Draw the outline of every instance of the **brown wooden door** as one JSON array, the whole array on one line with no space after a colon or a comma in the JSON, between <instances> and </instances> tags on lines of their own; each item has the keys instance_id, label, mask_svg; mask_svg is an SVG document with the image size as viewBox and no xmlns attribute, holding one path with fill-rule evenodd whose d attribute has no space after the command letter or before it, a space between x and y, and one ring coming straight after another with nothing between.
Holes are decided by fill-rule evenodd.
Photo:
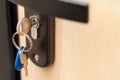
<instances>
[{"instance_id":1,"label":"brown wooden door","mask_svg":"<svg viewBox=\"0 0 120 80\"><path fill-rule=\"evenodd\" d=\"M41 68L34 65L29 59L28 71L29 69L29 76L27 77L24 76L24 72L22 72L22 80L119 80L120 78L120 8L120 0L88 0L89 6L90 6L89 11L89 23L87 24L82 23L63 19L59 18L56 18L56 37L55 41L56 45L55 50L55 63L51 66L45 68ZM20 16L22 16L21 13Z\"/></svg>"}]
</instances>

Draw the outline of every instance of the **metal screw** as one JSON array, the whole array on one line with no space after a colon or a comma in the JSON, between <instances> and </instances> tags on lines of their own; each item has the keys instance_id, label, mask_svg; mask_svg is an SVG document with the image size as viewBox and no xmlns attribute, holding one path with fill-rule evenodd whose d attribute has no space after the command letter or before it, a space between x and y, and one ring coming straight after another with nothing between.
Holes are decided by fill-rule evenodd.
<instances>
[{"instance_id":1,"label":"metal screw","mask_svg":"<svg viewBox=\"0 0 120 80\"><path fill-rule=\"evenodd\" d=\"M39 55L35 55L34 57L35 61L38 61L36 62L40 61L40 56Z\"/></svg>"}]
</instances>

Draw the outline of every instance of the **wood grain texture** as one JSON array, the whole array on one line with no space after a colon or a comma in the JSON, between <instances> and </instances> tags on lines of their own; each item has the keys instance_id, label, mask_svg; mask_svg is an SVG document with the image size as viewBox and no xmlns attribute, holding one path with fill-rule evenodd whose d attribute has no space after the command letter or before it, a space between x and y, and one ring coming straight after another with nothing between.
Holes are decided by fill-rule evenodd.
<instances>
[{"instance_id":1,"label":"wood grain texture","mask_svg":"<svg viewBox=\"0 0 120 80\"><path fill-rule=\"evenodd\" d=\"M27 78L23 77L22 76L22 80L120 80L120 8L120 0L90 0L86 1L88 2L90 6L89 11L89 19L90 19L88 24L80 23L63 19L57 18L56 19L56 44L55 61L54 65L51 66L46 68L40 68L36 66L29 60L29 67L28 65L29 71L29 75Z\"/></svg>"}]
</instances>

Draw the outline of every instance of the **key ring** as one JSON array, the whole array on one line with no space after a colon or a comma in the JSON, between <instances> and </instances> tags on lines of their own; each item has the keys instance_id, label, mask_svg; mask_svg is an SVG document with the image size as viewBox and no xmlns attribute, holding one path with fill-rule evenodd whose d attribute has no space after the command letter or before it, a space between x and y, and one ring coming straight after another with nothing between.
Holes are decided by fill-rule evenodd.
<instances>
[{"instance_id":1,"label":"key ring","mask_svg":"<svg viewBox=\"0 0 120 80\"><path fill-rule=\"evenodd\" d=\"M30 48L26 50L24 48L23 52L28 52L32 49L33 45L32 39L28 36L30 35L25 34L24 32L20 32L20 33L21 34L26 37L29 41L30 45ZM15 32L12 37L12 41L15 47L18 49L21 48L16 44L15 40L15 36L18 34L19 34L18 32Z\"/></svg>"}]
</instances>

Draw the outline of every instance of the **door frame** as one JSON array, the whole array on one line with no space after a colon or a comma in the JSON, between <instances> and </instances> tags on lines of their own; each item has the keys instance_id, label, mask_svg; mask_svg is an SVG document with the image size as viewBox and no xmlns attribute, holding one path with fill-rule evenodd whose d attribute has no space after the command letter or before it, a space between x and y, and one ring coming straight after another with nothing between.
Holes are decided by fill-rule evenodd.
<instances>
[{"instance_id":1,"label":"door frame","mask_svg":"<svg viewBox=\"0 0 120 80\"><path fill-rule=\"evenodd\" d=\"M17 73L14 68L14 64L15 52L16 52L12 44L11 37L14 31L14 28L16 24L17 20L17 9L16 5L15 5L11 3L7 0L0 0L0 29L1 27L0 32L0 52L1 50L0 55L0 64L1 62L0 67L0 80L20 80L20 76L18 71ZM13 15L16 18L12 18Z\"/></svg>"}]
</instances>

